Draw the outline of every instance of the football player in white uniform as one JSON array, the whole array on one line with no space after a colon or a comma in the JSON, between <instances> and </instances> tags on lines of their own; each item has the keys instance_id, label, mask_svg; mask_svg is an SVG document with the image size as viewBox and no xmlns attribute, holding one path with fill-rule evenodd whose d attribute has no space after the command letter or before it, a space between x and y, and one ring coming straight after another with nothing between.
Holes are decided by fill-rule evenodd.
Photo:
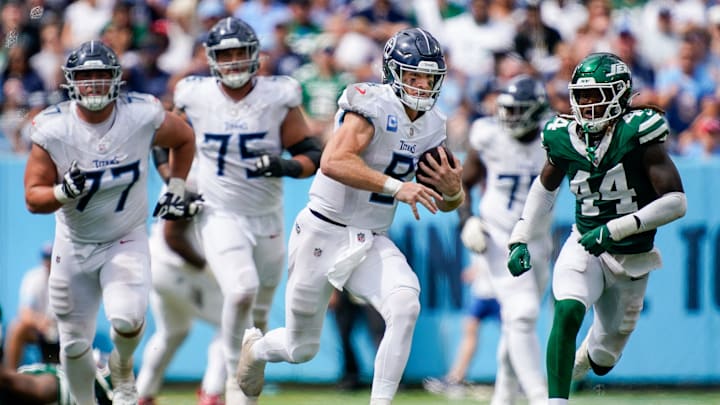
<instances>
[{"instance_id":1,"label":"football player in white uniform","mask_svg":"<svg viewBox=\"0 0 720 405\"><path fill-rule=\"evenodd\" d=\"M142 366L137 376L137 387L140 398L139 405L153 405L162 385L166 369L175 353L187 336L195 319L201 319L217 328L218 332L208 347L208 358L199 393L198 405L218 405L222 403L226 374L219 333L222 298L219 285L209 270L197 236L196 222L190 218L174 221L157 221L150 229L150 244L153 287L150 297L150 305L155 323L155 332L148 341L143 352ZM192 209L199 209L200 196L192 191L197 190L196 179L197 165L193 164L186 183L186 202L195 205ZM157 147L153 149L154 162L162 178L167 178L169 153L166 149Z\"/></svg>"},{"instance_id":2,"label":"football player in white uniform","mask_svg":"<svg viewBox=\"0 0 720 405\"><path fill-rule=\"evenodd\" d=\"M188 77L179 82L174 93L175 108L192 123L196 136L199 191L205 199L204 208L198 219L205 257L221 288L223 297L221 328L222 342L228 376L226 387L226 402L231 405L242 401L242 394L234 378L245 328L253 326L266 330L268 314L274 292L281 279L285 258L282 200L282 176L301 178L313 175L319 165L320 144L311 134L301 107L301 90L298 82L287 76L256 76L259 63L259 42L251 26L238 19L229 17L219 21L209 32L205 44L209 63L214 74L210 77ZM291 158L280 157L284 149L291 153Z\"/></svg>"},{"instance_id":3,"label":"football player in white uniform","mask_svg":"<svg viewBox=\"0 0 720 405\"><path fill-rule=\"evenodd\" d=\"M254 397L260 395L264 381L264 367L267 361L301 363L311 360L318 352L322 326L333 287L344 288L375 307L383 316L387 327L376 356L371 398L371 404L389 404L395 395L410 352L410 344L419 310L419 282L402 253L386 235L399 201L410 205L415 217L419 220L418 203L433 213L453 210L463 202L460 161L454 160L455 168L451 167L444 149L440 154L440 162L430 158L429 165L420 164L427 176L417 178L439 190L412 181L419 157L426 151L446 141L445 117L433 108L446 73L446 65L439 42L426 31L415 28L399 31L385 45L383 67L384 84L360 83L348 86L340 98L336 119L337 127L323 154L321 169L311 185L309 205L298 214L289 242L289 278L286 294L286 327L271 330L264 337L259 329L246 330L238 372L238 382L247 396Z\"/></svg>"},{"instance_id":4,"label":"football player in white uniform","mask_svg":"<svg viewBox=\"0 0 720 405\"><path fill-rule=\"evenodd\" d=\"M93 382L95 371L91 348L101 298L111 326L110 334L115 347L110 357L115 404L136 404L137 399L132 366L133 353L143 334L150 284L150 259L146 227L148 198L147 191L148 157L152 144L170 148L171 175L167 190L156 206L155 214L170 219L185 216L184 180L190 168L194 153L193 130L177 116L166 113L159 101L151 96L137 93L119 94L121 83L121 67L115 53L99 41L89 41L72 51L63 67L71 100L47 108L34 119L32 137L33 144L25 170L25 200L30 213L56 213L56 227L49 285L49 305L57 318L62 360L72 394L79 405L94 405Z\"/></svg>"},{"instance_id":5,"label":"football player in white uniform","mask_svg":"<svg viewBox=\"0 0 720 405\"><path fill-rule=\"evenodd\" d=\"M491 282L500 304L502 332L497 354L498 368L492 405L514 404L521 387L531 405L547 404L547 385L542 364L540 347L536 326L541 300L549 279L549 263L552 247L550 237L551 215L547 215L533 230L531 240L535 272L516 278L507 271L508 239L514 225L520 217L530 186L544 164L545 153L542 147L540 133L547 109L547 103L542 83L527 75L519 75L509 81L497 96L497 117L477 119L472 125L469 140L471 148L464 163L463 184L467 192L475 186L482 187L478 216L471 216L471 198L467 199L460 211L462 226L461 238L464 244L472 253L484 255L489 265Z\"/></svg>"}]
</instances>

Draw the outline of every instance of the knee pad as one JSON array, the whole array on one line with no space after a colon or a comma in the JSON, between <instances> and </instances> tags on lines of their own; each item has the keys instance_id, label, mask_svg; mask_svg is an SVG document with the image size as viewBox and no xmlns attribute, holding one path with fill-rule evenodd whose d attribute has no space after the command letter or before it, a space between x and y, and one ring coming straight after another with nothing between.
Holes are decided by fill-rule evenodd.
<instances>
[{"instance_id":1,"label":"knee pad","mask_svg":"<svg viewBox=\"0 0 720 405\"><path fill-rule=\"evenodd\" d=\"M420 311L420 305L418 291L408 288L400 288L395 291L391 292L383 304L382 313L385 320L388 325L393 324L403 324L406 326L414 327Z\"/></svg>"},{"instance_id":2,"label":"knee pad","mask_svg":"<svg viewBox=\"0 0 720 405\"><path fill-rule=\"evenodd\" d=\"M618 333L623 334L629 334L633 332L635 328L641 312L643 306L641 301L639 304L632 304L627 306L625 310L622 321L618 328Z\"/></svg>"},{"instance_id":3,"label":"knee pad","mask_svg":"<svg viewBox=\"0 0 720 405\"><path fill-rule=\"evenodd\" d=\"M62 349L66 357L71 358L77 358L81 356L87 352L91 348L90 341L83 339L79 339L75 340L72 340L62 347Z\"/></svg>"},{"instance_id":4,"label":"knee pad","mask_svg":"<svg viewBox=\"0 0 720 405\"><path fill-rule=\"evenodd\" d=\"M112 327L115 332L124 335L133 335L137 333L143 327L144 323L144 319L142 318L130 320L121 318L111 318L110 321Z\"/></svg>"},{"instance_id":5,"label":"knee pad","mask_svg":"<svg viewBox=\"0 0 720 405\"><path fill-rule=\"evenodd\" d=\"M307 343L301 343L290 349L288 353L292 363L303 363L312 360L318 352L320 347L319 343L305 342Z\"/></svg>"},{"instance_id":6,"label":"knee pad","mask_svg":"<svg viewBox=\"0 0 720 405\"><path fill-rule=\"evenodd\" d=\"M307 286L299 282L296 284L294 294L292 294L290 303L289 304L293 313L299 316L313 316L320 310L322 297L323 295L320 289L311 286Z\"/></svg>"},{"instance_id":7,"label":"knee pad","mask_svg":"<svg viewBox=\"0 0 720 405\"><path fill-rule=\"evenodd\" d=\"M224 299L226 303L230 303L235 306L241 308L250 309L254 303L257 292L257 289L251 289L247 290L239 291L234 291L230 292L226 295Z\"/></svg>"}]
</instances>

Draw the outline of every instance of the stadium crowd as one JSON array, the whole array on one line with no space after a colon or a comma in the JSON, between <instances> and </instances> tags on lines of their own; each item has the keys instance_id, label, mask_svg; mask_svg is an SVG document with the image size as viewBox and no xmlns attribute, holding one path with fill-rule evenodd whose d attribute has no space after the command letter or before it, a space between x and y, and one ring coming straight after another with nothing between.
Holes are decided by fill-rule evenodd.
<instances>
[{"instance_id":1,"label":"stadium crowd","mask_svg":"<svg viewBox=\"0 0 720 405\"><path fill-rule=\"evenodd\" d=\"M170 105L175 83L189 74L210 75L202 42L210 26L229 14L247 21L259 35L263 59L259 74L292 75L302 83L304 108L316 133L328 132L338 97L346 83L379 80L383 44L398 29L417 25L435 34L444 48L451 66L438 106L449 118L448 133L452 149L465 150L468 127L475 118L492 114L494 93L510 78L521 72L532 73L544 81L553 110L569 114L567 86L573 67L589 52L611 51L627 62L632 70L636 104L653 104L665 109L672 133L671 153L695 157L717 154L720 150L720 126L717 85L720 78L720 5L715 1L703 1L537 0L417 0L410 2L383 0L254 0L152 0L47 0L3 1L0 26L4 45L0 51L0 83L2 87L0 123L0 152L26 154L29 150L28 124L36 112L65 98L61 67L68 51L85 41L98 37L120 56L127 90L151 93Z\"/></svg>"}]
</instances>

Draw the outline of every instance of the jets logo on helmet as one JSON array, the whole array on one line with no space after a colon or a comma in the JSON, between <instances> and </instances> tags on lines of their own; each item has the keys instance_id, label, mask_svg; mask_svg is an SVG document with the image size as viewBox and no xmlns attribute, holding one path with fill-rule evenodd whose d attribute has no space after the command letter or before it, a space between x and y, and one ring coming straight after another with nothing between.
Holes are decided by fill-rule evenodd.
<instances>
[{"instance_id":1,"label":"jets logo on helmet","mask_svg":"<svg viewBox=\"0 0 720 405\"><path fill-rule=\"evenodd\" d=\"M222 83L231 88L239 88L248 82L256 73L259 67L259 41L254 31L248 24L241 20L233 17L227 17L217 22L211 29L204 44L208 60L212 73L220 79Z\"/></svg>"},{"instance_id":2,"label":"jets logo on helmet","mask_svg":"<svg viewBox=\"0 0 720 405\"><path fill-rule=\"evenodd\" d=\"M439 95L442 84L446 74L446 66L444 56L439 43L429 32L419 28L400 30L386 42L383 55L383 83L390 84L402 103L415 111L428 111L433 107ZM408 73L430 74L430 89L425 89L412 86L403 82L403 76Z\"/></svg>"},{"instance_id":3,"label":"jets logo on helmet","mask_svg":"<svg viewBox=\"0 0 720 405\"><path fill-rule=\"evenodd\" d=\"M593 53L584 58L576 67L569 85L570 101L574 118L586 134L601 134L606 128L623 114L629 106L632 98L632 84L630 68L616 55L609 53Z\"/></svg>"},{"instance_id":4,"label":"jets logo on helmet","mask_svg":"<svg viewBox=\"0 0 720 405\"><path fill-rule=\"evenodd\" d=\"M120 87L123 83L121 79L122 71L117 57L112 49L97 40L93 40L84 43L70 53L62 69L66 80L62 87L68 90L69 98L91 111L99 111L115 100L119 94ZM89 73L94 71L96 75Z\"/></svg>"}]
</instances>

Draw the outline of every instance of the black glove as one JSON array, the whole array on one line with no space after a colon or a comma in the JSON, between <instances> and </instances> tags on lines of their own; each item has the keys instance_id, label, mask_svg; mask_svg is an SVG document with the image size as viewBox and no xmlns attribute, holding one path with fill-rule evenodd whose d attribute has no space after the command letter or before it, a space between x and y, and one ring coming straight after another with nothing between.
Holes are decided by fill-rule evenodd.
<instances>
[{"instance_id":1,"label":"black glove","mask_svg":"<svg viewBox=\"0 0 720 405\"><path fill-rule=\"evenodd\" d=\"M297 161L293 159L284 159L277 155L268 154L264 154L259 156L256 162L256 172L260 175L267 177L283 177L281 176L298 177L302 172L302 165Z\"/></svg>"},{"instance_id":2,"label":"black glove","mask_svg":"<svg viewBox=\"0 0 720 405\"><path fill-rule=\"evenodd\" d=\"M57 200L63 204L80 196L85 191L86 175L78 167L77 161L73 160L69 168L63 176L62 183L55 186L54 193Z\"/></svg>"}]
</instances>

